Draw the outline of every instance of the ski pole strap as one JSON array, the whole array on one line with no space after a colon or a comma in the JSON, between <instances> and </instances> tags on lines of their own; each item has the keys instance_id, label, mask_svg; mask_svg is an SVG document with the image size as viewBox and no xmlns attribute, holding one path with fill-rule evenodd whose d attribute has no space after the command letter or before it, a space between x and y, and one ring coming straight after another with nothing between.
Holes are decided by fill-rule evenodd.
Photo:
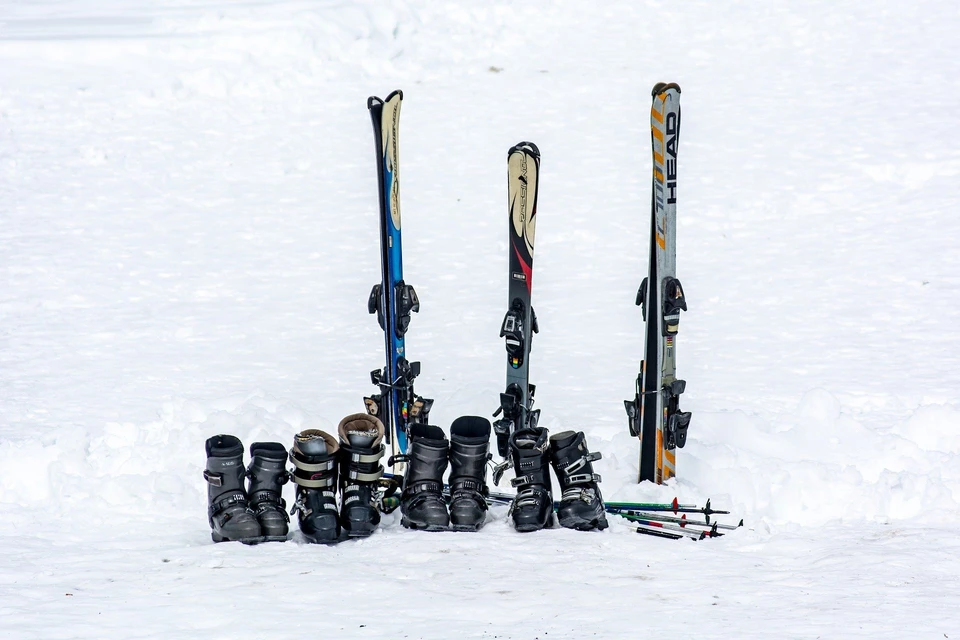
<instances>
[{"instance_id":1,"label":"ski pole strap","mask_svg":"<svg viewBox=\"0 0 960 640\"><path fill-rule=\"evenodd\" d=\"M247 507L247 498L245 494L240 492L230 494L224 498L210 505L208 509L208 517L212 518L220 512L232 506L240 506Z\"/></svg>"}]
</instances>

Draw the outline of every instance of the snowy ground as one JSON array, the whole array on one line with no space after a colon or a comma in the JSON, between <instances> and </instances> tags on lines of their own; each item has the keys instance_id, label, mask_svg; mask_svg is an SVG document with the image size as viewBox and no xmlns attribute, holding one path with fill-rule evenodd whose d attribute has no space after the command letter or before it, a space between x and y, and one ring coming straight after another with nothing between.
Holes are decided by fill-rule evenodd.
<instances>
[{"instance_id":1,"label":"snowy ground","mask_svg":"<svg viewBox=\"0 0 960 640\"><path fill-rule=\"evenodd\" d=\"M960 638L960 267L960 89L960 9L952 2L437 2L279 2L54 0L0 5L0 488L0 634L4 639L121 638L603 638L691 633L707 638ZM523 536L512 531L501 508L478 535L408 533L393 514L374 537L335 546L211 544L206 520L203 441L215 433L288 443L302 427L332 429L343 415L361 410L370 370L381 365L382 335L365 308L369 288L379 278L373 145L365 99L398 88L405 92L400 138L406 279L416 286L423 306L408 335L409 354L424 364L417 391L436 399L435 422L445 428L460 414L490 415L503 385L503 346L496 334L506 303L505 154L511 143L533 139L543 152L534 298L541 326L530 366L547 427L586 430L608 499L712 499L746 519L747 528L718 540L676 543L639 536L622 520L598 535L556 529ZM637 443L627 436L622 400L631 396L643 343L634 298L646 258L649 188L649 87L662 79L682 86L678 269L690 303L679 337L679 372L688 382L684 408L694 413L688 446L678 454L679 482L666 487L636 486Z\"/></svg>"}]
</instances>

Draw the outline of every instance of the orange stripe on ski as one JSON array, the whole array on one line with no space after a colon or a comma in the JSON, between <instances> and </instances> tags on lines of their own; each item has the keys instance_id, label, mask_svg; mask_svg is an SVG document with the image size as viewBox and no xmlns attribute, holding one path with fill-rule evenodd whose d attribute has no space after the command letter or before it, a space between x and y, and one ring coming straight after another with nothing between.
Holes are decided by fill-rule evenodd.
<instances>
[{"instance_id":1,"label":"orange stripe on ski","mask_svg":"<svg viewBox=\"0 0 960 640\"><path fill-rule=\"evenodd\" d=\"M664 94L658 94L657 100L655 100L651 109L651 118L661 123L664 121L663 111L665 110L665 105ZM657 108L658 102L661 108L658 113Z\"/></svg>"}]
</instances>

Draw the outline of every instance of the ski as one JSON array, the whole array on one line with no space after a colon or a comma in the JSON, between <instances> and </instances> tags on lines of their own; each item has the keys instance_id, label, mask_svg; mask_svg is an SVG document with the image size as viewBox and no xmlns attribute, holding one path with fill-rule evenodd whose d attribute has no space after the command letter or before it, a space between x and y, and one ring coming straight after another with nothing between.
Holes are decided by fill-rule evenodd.
<instances>
[{"instance_id":1,"label":"ski","mask_svg":"<svg viewBox=\"0 0 960 640\"><path fill-rule=\"evenodd\" d=\"M641 440L638 482L649 480L660 484L676 475L676 449L685 445L691 414L679 410L679 398L685 389L685 381L676 379L675 339L678 332L680 312L687 309L683 288L676 276L676 213L677 155L680 125L680 87L675 84L658 83L652 91L651 134L653 157L649 264L647 277L643 280L636 297L636 305L641 306L645 327L645 348L634 399L625 401L630 433Z\"/></svg>"},{"instance_id":2,"label":"ski","mask_svg":"<svg viewBox=\"0 0 960 640\"><path fill-rule=\"evenodd\" d=\"M501 416L493 425L497 440L498 453L503 458L508 458L508 443L511 434L518 429L537 426L540 411L532 409L535 386L529 383L529 358L533 334L538 332L537 318L531 305L532 280L540 156L537 146L530 142L520 142L508 151L508 235L509 243L508 296L508 310L501 324L500 337L504 337L507 352L506 389L500 396L500 404L493 417ZM497 483L508 463L503 463L494 473L494 483Z\"/></svg>"},{"instance_id":3,"label":"ski","mask_svg":"<svg viewBox=\"0 0 960 640\"><path fill-rule=\"evenodd\" d=\"M400 110L403 94L398 90L389 94L385 100L371 95L367 103L373 126L376 154L379 197L381 265L382 280L372 288L368 301L368 312L375 315L384 334L385 366L371 372L371 380L380 392L364 398L368 413L377 417L384 423L387 441L391 444L392 458L400 464L407 451L407 436L410 423L427 421L433 401L416 395L412 384L420 372L420 363L406 360L405 335L413 312L419 312L419 301L413 287L405 283L403 277L399 188L400 184L398 134Z\"/></svg>"}]
</instances>

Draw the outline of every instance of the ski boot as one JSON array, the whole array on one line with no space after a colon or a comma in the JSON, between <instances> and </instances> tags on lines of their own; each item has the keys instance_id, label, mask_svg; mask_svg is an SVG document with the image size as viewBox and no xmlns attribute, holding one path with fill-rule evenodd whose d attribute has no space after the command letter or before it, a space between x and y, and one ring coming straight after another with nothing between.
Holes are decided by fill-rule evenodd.
<instances>
[{"instance_id":1,"label":"ski boot","mask_svg":"<svg viewBox=\"0 0 960 640\"><path fill-rule=\"evenodd\" d=\"M289 528L289 517L286 512L286 504L282 497L282 486L288 482L289 475L285 468L287 454L282 444L273 442L252 444L250 448L251 461L246 473L249 482L247 492L250 507L260 523L262 541L285 541Z\"/></svg>"},{"instance_id":2,"label":"ski boot","mask_svg":"<svg viewBox=\"0 0 960 640\"><path fill-rule=\"evenodd\" d=\"M296 501L290 513L298 513L299 529L307 541L313 543L331 543L339 540L341 529L336 500L337 482L337 461L339 445L334 437L320 430L310 429L301 432L294 437L294 444L289 453L289 457L294 466L293 481L296 485Z\"/></svg>"},{"instance_id":3,"label":"ski boot","mask_svg":"<svg viewBox=\"0 0 960 640\"><path fill-rule=\"evenodd\" d=\"M510 481L519 490L511 506L511 513L515 528L519 532L530 532L553 526L553 502L551 484L549 473L549 452L548 433L545 428L537 427L520 429L511 436L509 444L515 472L517 476Z\"/></svg>"},{"instance_id":4,"label":"ski boot","mask_svg":"<svg viewBox=\"0 0 960 640\"><path fill-rule=\"evenodd\" d=\"M601 458L601 453L589 453L583 432L565 431L550 437L550 458L562 492L560 503L557 509L560 525L566 528L581 530L604 529L608 526L605 514L603 499L598 484L601 480L600 476L593 472L592 462Z\"/></svg>"},{"instance_id":5,"label":"ski boot","mask_svg":"<svg viewBox=\"0 0 960 640\"><path fill-rule=\"evenodd\" d=\"M451 528L456 531L477 531L484 525L487 508L486 497L488 490L485 479L486 471L486 463L490 456L489 447L491 428L490 422L486 418L466 416L458 418L452 423L450 431L450 456L451 470L449 482L451 495L449 511Z\"/></svg>"},{"instance_id":6,"label":"ski boot","mask_svg":"<svg viewBox=\"0 0 960 640\"><path fill-rule=\"evenodd\" d=\"M255 544L260 542L261 528L256 516L250 511L244 485L243 445L239 439L231 435L218 435L207 439L205 446L207 457L206 468L203 475L208 484L208 519L212 530L211 537L214 542L237 541L247 544Z\"/></svg>"},{"instance_id":7,"label":"ski boot","mask_svg":"<svg viewBox=\"0 0 960 640\"><path fill-rule=\"evenodd\" d=\"M384 471L378 461L384 456L384 426L380 420L370 415L359 413L349 415L341 421L338 429L340 441L340 475L341 501L340 522L349 537L363 537L371 535L380 523L378 506L378 485Z\"/></svg>"},{"instance_id":8,"label":"ski boot","mask_svg":"<svg viewBox=\"0 0 960 640\"><path fill-rule=\"evenodd\" d=\"M446 530L449 526L450 520L446 504L442 495L443 475L447 467L449 446L447 438L439 427L422 424L413 424L411 428L409 461L404 480L401 498L402 525L407 528L434 531Z\"/></svg>"}]
</instances>

